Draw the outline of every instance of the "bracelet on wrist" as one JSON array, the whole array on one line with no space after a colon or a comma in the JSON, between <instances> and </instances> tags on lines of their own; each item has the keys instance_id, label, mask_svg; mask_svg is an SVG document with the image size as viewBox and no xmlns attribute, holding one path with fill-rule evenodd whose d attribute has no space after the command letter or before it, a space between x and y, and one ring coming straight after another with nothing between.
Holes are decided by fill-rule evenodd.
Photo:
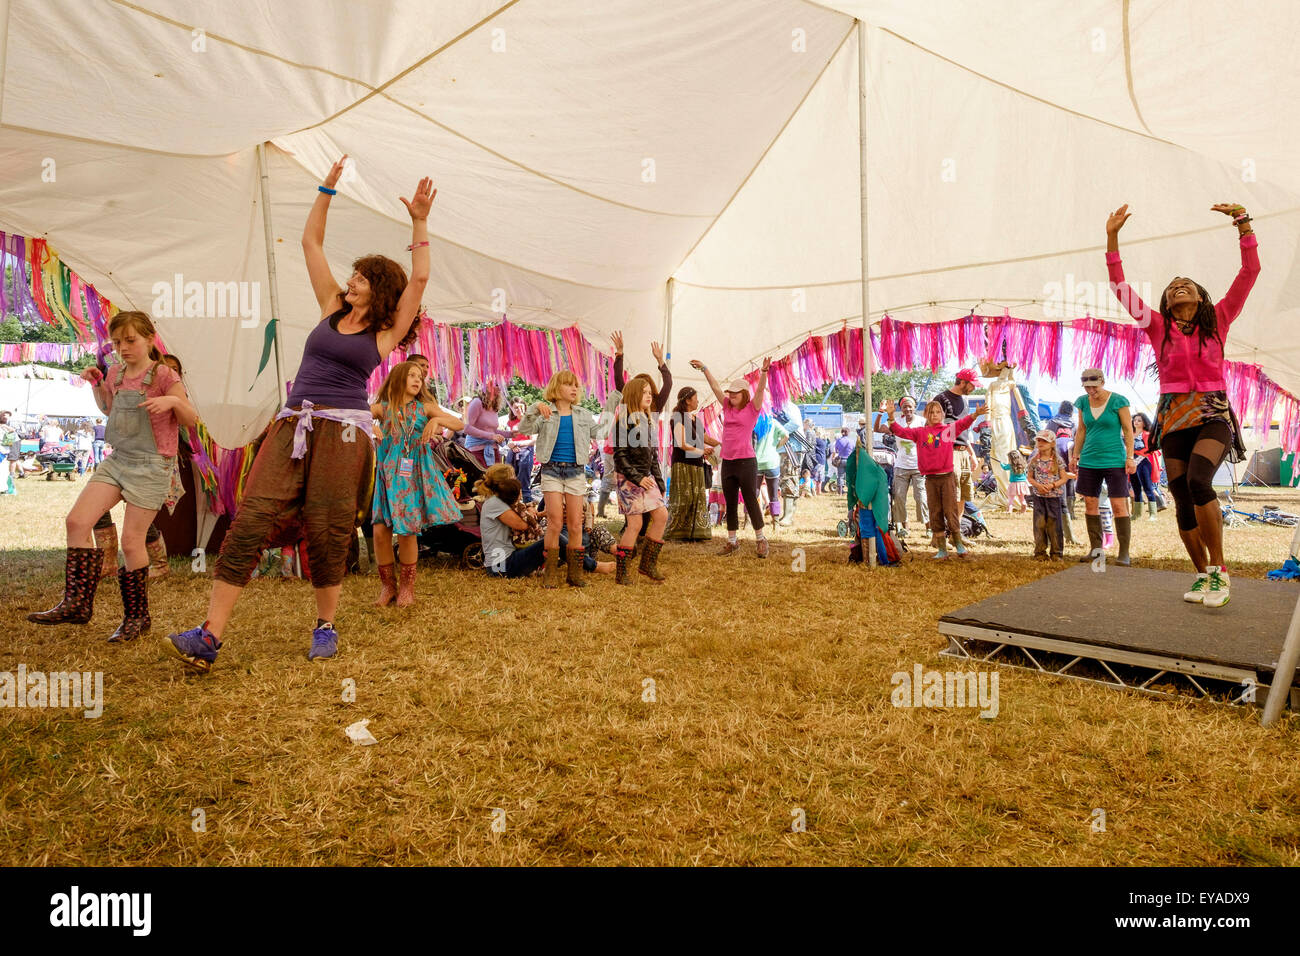
<instances>
[{"instance_id":1,"label":"bracelet on wrist","mask_svg":"<svg viewBox=\"0 0 1300 956\"><path fill-rule=\"evenodd\" d=\"M426 247L430 245L430 242L426 240L427 241L416 242L410 245L406 249L406 251L410 252L417 248L422 247Z\"/></svg>"},{"instance_id":2,"label":"bracelet on wrist","mask_svg":"<svg viewBox=\"0 0 1300 956\"><path fill-rule=\"evenodd\" d=\"M332 188L327 187L323 185L319 185L317 190L321 193L331 196L337 195L337 190Z\"/></svg>"}]
</instances>

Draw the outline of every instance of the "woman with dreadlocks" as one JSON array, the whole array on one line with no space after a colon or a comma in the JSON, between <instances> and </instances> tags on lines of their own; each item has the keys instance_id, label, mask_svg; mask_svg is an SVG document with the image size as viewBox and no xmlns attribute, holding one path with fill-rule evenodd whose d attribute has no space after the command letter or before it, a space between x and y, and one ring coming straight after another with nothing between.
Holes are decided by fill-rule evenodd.
<instances>
[{"instance_id":1,"label":"woman with dreadlocks","mask_svg":"<svg viewBox=\"0 0 1300 956\"><path fill-rule=\"evenodd\" d=\"M1222 517L1211 480L1225 457L1234 462L1244 460L1245 452L1239 424L1227 398L1223 354L1224 341L1260 271L1256 238L1245 209L1237 204L1216 204L1211 208L1230 217L1240 236L1241 268L1224 298L1215 305L1204 287L1185 277L1175 277L1163 291L1157 312L1152 312L1125 282L1118 247L1118 232L1130 215L1127 204L1112 212L1107 221L1107 262L1111 286L1122 305L1146 331L1156 355L1161 394L1147 446L1163 454L1181 538L1197 571L1196 581L1184 597L1188 602L1219 608L1229 601L1229 579L1223 556Z\"/></svg>"}]
</instances>

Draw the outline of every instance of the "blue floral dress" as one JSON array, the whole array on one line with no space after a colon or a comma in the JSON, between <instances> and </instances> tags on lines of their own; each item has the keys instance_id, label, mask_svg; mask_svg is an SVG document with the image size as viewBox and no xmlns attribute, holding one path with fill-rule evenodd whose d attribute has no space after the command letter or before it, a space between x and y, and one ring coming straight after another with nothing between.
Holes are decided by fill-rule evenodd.
<instances>
[{"instance_id":1,"label":"blue floral dress","mask_svg":"<svg viewBox=\"0 0 1300 956\"><path fill-rule=\"evenodd\" d=\"M456 523L462 519L462 513L442 475L429 443L420 441L420 436L429 419L422 405L414 402L407 407L411 410L395 436L385 431L377 449L375 488L372 506L372 522L389 527L397 535L417 534L428 527Z\"/></svg>"}]
</instances>

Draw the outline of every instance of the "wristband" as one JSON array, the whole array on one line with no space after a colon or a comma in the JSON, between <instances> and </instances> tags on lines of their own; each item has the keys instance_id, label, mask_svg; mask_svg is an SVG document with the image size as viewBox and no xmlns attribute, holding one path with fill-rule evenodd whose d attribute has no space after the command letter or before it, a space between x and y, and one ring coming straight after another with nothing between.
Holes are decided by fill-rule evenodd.
<instances>
[{"instance_id":1,"label":"wristband","mask_svg":"<svg viewBox=\"0 0 1300 956\"><path fill-rule=\"evenodd\" d=\"M318 191L325 194L332 196L337 195L337 190L322 185L318 186Z\"/></svg>"},{"instance_id":2,"label":"wristband","mask_svg":"<svg viewBox=\"0 0 1300 956\"><path fill-rule=\"evenodd\" d=\"M429 241L426 240L408 245L406 251L410 252L419 247L426 247L430 245Z\"/></svg>"}]
</instances>

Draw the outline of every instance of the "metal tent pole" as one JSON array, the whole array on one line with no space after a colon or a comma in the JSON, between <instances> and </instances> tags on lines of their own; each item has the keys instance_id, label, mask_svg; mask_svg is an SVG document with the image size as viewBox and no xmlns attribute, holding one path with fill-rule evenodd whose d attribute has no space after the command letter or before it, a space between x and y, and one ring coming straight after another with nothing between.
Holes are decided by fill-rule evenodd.
<instances>
[{"instance_id":1,"label":"metal tent pole","mask_svg":"<svg viewBox=\"0 0 1300 956\"><path fill-rule=\"evenodd\" d=\"M859 133L860 197L861 254L860 287L862 313L863 339L862 343L864 414L868 422L865 452L869 454L874 443L874 425L871 372L868 272L868 180L867 151L867 71L865 26L862 20L856 19L856 29L858 52ZM873 569L877 563L874 542L864 542L863 547L868 553L864 557ZM878 525L882 516L875 516ZM887 528L888 516L883 518Z\"/></svg>"},{"instance_id":2,"label":"metal tent pole","mask_svg":"<svg viewBox=\"0 0 1300 956\"><path fill-rule=\"evenodd\" d=\"M271 219L269 188L269 170L263 142L256 145L259 174L260 193L262 206L270 301L271 305L271 321L276 322L274 337L274 354L278 387L278 402L283 403L287 397L280 329L280 312L275 254L275 242Z\"/></svg>"},{"instance_id":3,"label":"metal tent pole","mask_svg":"<svg viewBox=\"0 0 1300 956\"><path fill-rule=\"evenodd\" d=\"M1292 617L1266 701L1262 721L1263 726L1268 726L1275 722L1280 715L1290 694L1291 686L1300 658L1300 601L1298 601Z\"/></svg>"}]
</instances>

